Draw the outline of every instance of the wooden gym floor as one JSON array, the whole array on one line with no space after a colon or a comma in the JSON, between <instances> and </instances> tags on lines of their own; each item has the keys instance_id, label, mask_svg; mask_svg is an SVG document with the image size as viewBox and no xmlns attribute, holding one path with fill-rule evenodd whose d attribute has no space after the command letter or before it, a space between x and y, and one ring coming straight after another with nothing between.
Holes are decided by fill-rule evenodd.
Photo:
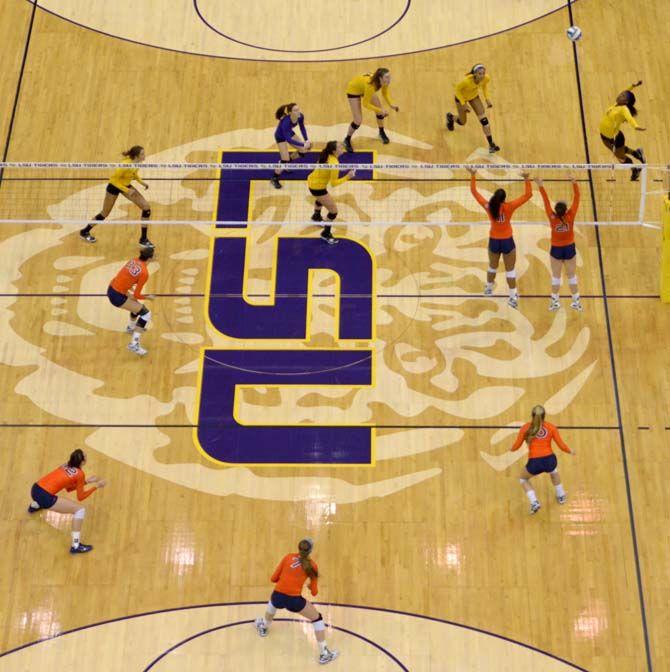
<instances>
[{"instance_id":1,"label":"wooden gym floor","mask_svg":"<svg viewBox=\"0 0 670 672\"><path fill-rule=\"evenodd\" d=\"M503 298L478 297L486 264L484 229L423 227L347 228L347 236L368 246L375 260L375 334L355 345L374 354L374 385L347 388L251 386L239 390L238 419L250 425L372 425L376 434L374 467L222 466L203 457L194 442L201 347L294 350L339 348L333 274L316 272L310 341L225 340L206 320L211 250L207 226L154 227L153 327L144 340L151 354L139 361L126 352L122 317L103 296L109 277L133 252L134 228L102 227L97 246L83 247L72 226L0 226L0 381L3 398L0 604L0 669L13 671L95 664L98 670L263 670L281 664L316 664L311 629L283 620L267 640L258 640L249 622L264 609L275 564L306 533L314 537L322 577L320 597L331 644L342 652L334 670L570 670L633 672L670 669L670 597L668 457L670 355L666 346L670 315L658 299L658 231L585 226L577 235L585 313L548 313L548 235L542 227L518 230L521 306L509 311ZM343 92L347 79L381 65L391 68L398 113L388 121L392 144L382 149L368 125L356 142L389 157L435 162L463 162L481 156L482 134L476 122L448 136L442 121L453 100L452 84L475 62L484 62L492 75L490 119L504 160L516 163L607 162L597 131L598 117L623 87L643 78L638 101L649 163L668 163L670 78L665 3L482 1L473 8L415 0L360 3L186 2L114 2L1 0L0 141L6 161L116 161L121 150L140 142L151 160L217 161L222 149L272 150L273 111L280 103L298 100L318 143L341 135L350 118ZM96 547L87 557L67 554L70 521L52 513L27 516L29 486L79 446L88 451L88 471L106 476L111 485L90 498L83 538ZM558 456L569 499L562 509L555 505L548 478L535 483L544 508L531 518L517 479L523 455L506 456L517 425L541 402L578 456ZM275 234L252 228L248 292L270 294ZM583 193L584 212L607 211L609 194L597 184ZM564 31L572 22L583 29L577 64ZM35 200L33 218L75 193L68 186L49 203Z\"/></svg>"}]
</instances>

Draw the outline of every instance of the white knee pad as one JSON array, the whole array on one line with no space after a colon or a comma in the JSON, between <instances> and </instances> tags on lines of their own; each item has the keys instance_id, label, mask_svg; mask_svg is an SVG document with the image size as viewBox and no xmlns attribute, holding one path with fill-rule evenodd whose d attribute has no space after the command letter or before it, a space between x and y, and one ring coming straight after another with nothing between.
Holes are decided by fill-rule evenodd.
<instances>
[{"instance_id":1,"label":"white knee pad","mask_svg":"<svg viewBox=\"0 0 670 672\"><path fill-rule=\"evenodd\" d=\"M561 283L561 279L560 278L552 277L551 282L552 286L556 286L556 287L560 286Z\"/></svg>"},{"instance_id":2,"label":"white knee pad","mask_svg":"<svg viewBox=\"0 0 670 672\"><path fill-rule=\"evenodd\" d=\"M575 275L573 276L568 278L568 280L569 284L574 285L578 284L577 283L577 276Z\"/></svg>"},{"instance_id":3,"label":"white knee pad","mask_svg":"<svg viewBox=\"0 0 670 672\"><path fill-rule=\"evenodd\" d=\"M321 614L320 613L318 619L312 622L313 627L315 632L324 631L325 629L325 624L323 621Z\"/></svg>"},{"instance_id":4,"label":"white knee pad","mask_svg":"<svg viewBox=\"0 0 670 672\"><path fill-rule=\"evenodd\" d=\"M85 510L86 509L83 508L79 509L73 514L73 518L79 520L83 520L85 517Z\"/></svg>"},{"instance_id":5,"label":"white knee pad","mask_svg":"<svg viewBox=\"0 0 670 672\"><path fill-rule=\"evenodd\" d=\"M496 275L495 274L497 273L497 269L495 269L490 267L487 269L487 273Z\"/></svg>"},{"instance_id":6,"label":"white knee pad","mask_svg":"<svg viewBox=\"0 0 670 672\"><path fill-rule=\"evenodd\" d=\"M556 468L551 472L549 473L554 474L558 474L558 467Z\"/></svg>"},{"instance_id":7,"label":"white knee pad","mask_svg":"<svg viewBox=\"0 0 670 672\"><path fill-rule=\"evenodd\" d=\"M506 276L508 279L512 279L516 278L516 270L506 271Z\"/></svg>"},{"instance_id":8,"label":"white knee pad","mask_svg":"<svg viewBox=\"0 0 670 672\"><path fill-rule=\"evenodd\" d=\"M269 601L266 608L267 613L271 614L273 616L277 613L277 608L273 605L271 601Z\"/></svg>"}]
</instances>

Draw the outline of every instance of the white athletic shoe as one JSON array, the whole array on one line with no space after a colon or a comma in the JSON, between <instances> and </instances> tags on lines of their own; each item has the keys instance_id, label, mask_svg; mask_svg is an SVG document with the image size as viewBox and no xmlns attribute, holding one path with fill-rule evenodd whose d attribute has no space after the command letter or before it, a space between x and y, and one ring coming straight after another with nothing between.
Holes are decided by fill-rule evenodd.
<instances>
[{"instance_id":1,"label":"white athletic shoe","mask_svg":"<svg viewBox=\"0 0 670 672\"><path fill-rule=\"evenodd\" d=\"M485 286L483 293L486 296L490 296L494 293L495 284L494 284L490 286L486 285Z\"/></svg>"},{"instance_id":2,"label":"white athletic shoe","mask_svg":"<svg viewBox=\"0 0 670 672\"><path fill-rule=\"evenodd\" d=\"M565 495L557 495L556 499L558 504L561 505L565 504L565 503L567 500L567 494L563 494Z\"/></svg>"},{"instance_id":3,"label":"white athletic shoe","mask_svg":"<svg viewBox=\"0 0 670 672\"><path fill-rule=\"evenodd\" d=\"M560 301L557 299L552 298L550 302L549 308L548 310L552 312L556 311L560 309Z\"/></svg>"},{"instance_id":4,"label":"white athletic shoe","mask_svg":"<svg viewBox=\"0 0 670 672\"><path fill-rule=\"evenodd\" d=\"M320 654L319 663L323 665L333 661L339 656L339 652L335 650L329 650L327 647L324 652Z\"/></svg>"},{"instance_id":5,"label":"white athletic shoe","mask_svg":"<svg viewBox=\"0 0 670 672\"><path fill-rule=\"evenodd\" d=\"M518 308L518 296L510 296L508 299L508 305L513 308L516 309Z\"/></svg>"},{"instance_id":6,"label":"white athletic shoe","mask_svg":"<svg viewBox=\"0 0 670 672\"><path fill-rule=\"evenodd\" d=\"M539 511L541 507L539 501L536 501L531 504L530 509L530 514L533 515Z\"/></svg>"},{"instance_id":7,"label":"white athletic shoe","mask_svg":"<svg viewBox=\"0 0 670 672\"><path fill-rule=\"evenodd\" d=\"M580 301L579 298L571 303L570 307L575 310L579 312L583 312L583 306Z\"/></svg>"},{"instance_id":8,"label":"white athletic shoe","mask_svg":"<svg viewBox=\"0 0 670 672\"><path fill-rule=\"evenodd\" d=\"M147 354L148 350L144 349L139 343L132 343L132 342L127 345L128 350L135 353L139 356L143 356Z\"/></svg>"},{"instance_id":9,"label":"white athletic shoe","mask_svg":"<svg viewBox=\"0 0 670 672\"><path fill-rule=\"evenodd\" d=\"M257 632L260 637L266 637L268 634L268 629L266 623L262 617L257 617L254 624Z\"/></svg>"}]
</instances>

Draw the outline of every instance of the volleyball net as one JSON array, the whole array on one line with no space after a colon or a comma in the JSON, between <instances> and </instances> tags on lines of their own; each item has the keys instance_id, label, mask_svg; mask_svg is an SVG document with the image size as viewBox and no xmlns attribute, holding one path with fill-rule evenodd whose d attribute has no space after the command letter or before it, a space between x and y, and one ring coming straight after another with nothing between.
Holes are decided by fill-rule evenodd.
<instances>
[{"instance_id":1,"label":"volleyball net","mask_svg":"<svg viewBox=\"0 0 670 672\"><path fill-rule=\"evenodd\" d=\"M337 225L377 226L417 223L438 226L489 225L485 214L470 192L470 169L477 169L477 189L487 200L497 188L505 189L508 201L524 194L523 172L542 180L551 202L572 200L571 179L577 182L582 197L576 224L593 225L659 227L662 202L670 186L668 166L635 164L641 169L637 181L631 181L631 167L618 164L514 164L489 162L480 164L370 163L372 152L345 155L340 165L340 175L355 169L356 177L329 190L339 209ZM308 189L307 175L318 166L315 153L292 163L281 176L281 190L270 183L277 161L253 162L256 152L224 152L225 162L211 163L138 164L140 175L150 189L134 184L151 206L151 225L188 224L239 227L249 223L264 225L310 225L315 198ZM0 163L0 223L25 225L54 223L83 226L101 211L110 174L118 167L128 168L128 164L102 163L21 163ZM515 225L547 223L538 185L533 184L533 198L515 213ZM129 224L140 222L141 210L121 194L105 223Z\"/></svg>"}]
</instances>

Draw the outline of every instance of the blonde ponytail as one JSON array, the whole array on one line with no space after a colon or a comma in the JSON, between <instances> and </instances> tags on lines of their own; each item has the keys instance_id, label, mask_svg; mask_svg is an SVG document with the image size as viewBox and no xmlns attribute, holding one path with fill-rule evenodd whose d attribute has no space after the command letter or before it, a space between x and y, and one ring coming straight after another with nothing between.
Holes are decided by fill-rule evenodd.
<instances>
[{"instance_id":1,"label":"blonde ponytail","mask_svg":"<svg viewBox=\"0 0 670 672\"><path fill-rule=\"evenodd\" d=\"M525 436L525 440L529 446L539 432L542 426L542 423L545 417L545 409L541 405L537 405L532 410L532 417L531 424L527 430Z\"/></svg>"}]
</instances>

